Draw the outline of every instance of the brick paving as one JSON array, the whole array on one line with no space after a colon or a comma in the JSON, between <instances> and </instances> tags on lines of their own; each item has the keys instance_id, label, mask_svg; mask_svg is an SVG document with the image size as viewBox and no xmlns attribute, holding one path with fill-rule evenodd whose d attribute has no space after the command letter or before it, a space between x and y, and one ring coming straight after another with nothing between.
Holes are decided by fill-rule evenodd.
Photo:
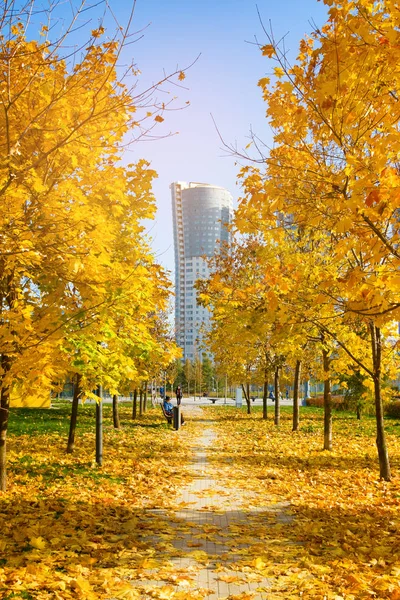
<instances>
[{"instance_id":1,"label":"brick paving","mask_svg":"<svg viewBox=\"0 0 400 600\"><path fill-rule=\"evenodd\" d=\"M154 593L155 586L173 585L178 597L192 598L225 599L239 597L263 600L270 597L268 591L271 583L246 564L246 550L250 547L264 549L261 522L265 528L266 516L273 517L276 521L291 522L285 503L258 506L255 492L225 486L220 472L207 459L207 451L212 447L216 436L211 421L203 421L204 430L193 449L191 465L193 479L190 485L183 489L176 502L177 509L172 516L163 510L151 510L153 518L158 520L160 535L156 538L143 535L143 541L153 546L156 557L163 556L168 566L163 574L163 568L148 569L148 579L133 584L141 588L143 599L158 597ZM201 416L201 407L185 406L185 416ZM185 589L189 593L182 597ZM224 472L229 472L231 465ZM175 574L171 580L171 572Z\"/></svg>"}]
</instances>

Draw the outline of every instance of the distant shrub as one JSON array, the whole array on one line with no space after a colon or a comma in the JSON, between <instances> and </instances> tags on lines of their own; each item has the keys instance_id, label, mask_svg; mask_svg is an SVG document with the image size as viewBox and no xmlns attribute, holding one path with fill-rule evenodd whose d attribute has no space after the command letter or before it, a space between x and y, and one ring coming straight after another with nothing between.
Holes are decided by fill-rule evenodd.
<instances>
[{"instance_id":1,"label":"distant shrub","mask_svg":"<svg viewBox=\"0 0 400 600\"><path fill-rule=\"evenodd\" d=\"M322 408L324 405L324 401L323 396L318 396L306 399L306 406L318 407ZM332 396L332 408L338 410L344 410L344 396Z\"/></svg>"},{"instance_id":2,"label":"distant shrub","mask_svg":"<svg viewBox=\"0 0 400 600\"><path fill-rule=\"evenodd\" d=\"M319 408L323 407L323 397L314 397L312 398L307 398L306 401L306 406L308 406L319 407Z\"/></svg>"},{"instance_id":3,"label":"distant shrub","mask_svg":"<svg viewBox=\"0 0 400 600\"><path fill-rule=\"evenodd\" d=\"M396 400L388 403L385 407L385 415L390 417L393 418L400 418L400 400Z\"/></svg>"},{"instance_id":4,"label":"distant shrub","mask_svg":"<svg viewBox=\"0 0 400 600\"><path fill-rule=\"evenodd\" d=\"M358 370L353 365L352 372L339 375L339 380L345 389L344 394L344 410L355 412L357 416L357 419L361 419L361 414L373 414L374 408L370 392L368 390L365 384L367 376Z\"/></svg>"},{"instance_id":5,"label":"distant shrub","mask_svg":"<svg viewBox=\"0 0 400 600\"><path fill-rule=\"evenodd\" d=\"M314 433L317 431L314 425L310 423L301 427L300 426L300 431L304 433Z\"/></svg>"}]
</instances>

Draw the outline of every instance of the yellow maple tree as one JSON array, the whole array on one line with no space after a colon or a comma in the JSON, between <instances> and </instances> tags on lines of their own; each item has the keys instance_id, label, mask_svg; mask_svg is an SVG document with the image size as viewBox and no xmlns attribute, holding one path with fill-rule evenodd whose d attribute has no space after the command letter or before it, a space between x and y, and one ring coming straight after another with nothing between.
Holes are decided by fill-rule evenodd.
<instances>
[{"instance_id":1,"label":"yellow maple tree","mask_svg":"<svg viewBox=\"0 0 400 600\"><path fill-rule=\"evenodd\" d=\"M77 55L65 56L64 45L83 6L59 40L51 42L49 28L42 28L43 39L28 39L29 10L18 12L13 4L1 8L2 31L10 33L0 38L1 69L6 75L0 83L0 128L2 143L0 147L0 328L1 341L0 386L1 401L0 422L0 490L5 488L5 446L10 395L16 383L23 381L24 385L47 386L59 378L59 349L66 335L79 335L80 328L93 327L87 338L98 344L119 324L112 310L118 306L124 314L124 328L129 320L138 337L147 335L146 316L158 306L156 283L161 276L143 238L141 220L154 214L154 199L149 191L154 174L143 161L126 167L121 165L122 152L128 131L143 127L143 119L149 119L160 110L156 104L149 110L151 90L145 92L146 102L135 90L136 81L130 84L118 71L117 63L128 34L124 28L112 41L103 41L104 27L93 30L79 60ZM139 115L141 103L146 104L143 118ZM32 0L28 3L33 11L36 3ZM137 299L132 303L134 289Z\"/></svg>"},{"instance_id":2,"label":"yellow maple tree","mask_svg":"<svg viewBox=\"0 0 400 600\"><path fill-rule=\"evenodd\" d=\"M290 65L282 50L270 37L263 53L278 64L273 84L265 77L259 83L268 106L266 115L274 131L274 145L265 161L265 168L250 166L242 170L245 197L238 211L237 220L239 230L253 232L257 218L274 239L280 236L273 228L292 228L312 246L320 237L332 256L332 269L326 268L322 278L323 261L310 273L320 290L314 297L316 305L334 308L333 317L341 313L346 324L358 323L369 331L371 367L364 363L373 382L377 420L378 448L381 476L389 480L390 472L384 433L381 385L382 379L382 327L389 327L399 315L398 279L399 259L397 247L399 206L397 157L398 127L397 92L399 85L396 67L398 56L397 32L398 12L393 2L347 1L328 0L328 23L300 42L300 51L295 65ZM345 352L350 350L339 336L325 325L324 330ZM355 355L350 351L349 356L353 361Z\"/></svg>"}]
</instances>

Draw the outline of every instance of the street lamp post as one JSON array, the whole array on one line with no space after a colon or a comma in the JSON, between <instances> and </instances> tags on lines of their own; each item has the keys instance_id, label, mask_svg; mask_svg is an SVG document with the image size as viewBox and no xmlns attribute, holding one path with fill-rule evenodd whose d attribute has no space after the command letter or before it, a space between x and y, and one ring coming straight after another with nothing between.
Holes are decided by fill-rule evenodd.
<instances>
[{"instance_id":1,"label":"street lamp post","mask_svg":"<svg viewBox=\"0 0 400 600\"><path fill-rule=\"evenodd\" d=\"M102 400L102 386L98 384L96 391L96 395L98 396L98 400L96 404L96 434L95 438L96 454L96 463L100 466L102 466L103 456L103 423Z\"/></svg>"},{"instance_id":2,"label":"street lamp post","mask_svg":"<svg viewBox=\"0 0 400 600\"><path fill-rule=\"evenodd\" d=\"M225 376L225 397L224 404L226 404L227 400L227 373Z\"/></svg>"}]
</instances>

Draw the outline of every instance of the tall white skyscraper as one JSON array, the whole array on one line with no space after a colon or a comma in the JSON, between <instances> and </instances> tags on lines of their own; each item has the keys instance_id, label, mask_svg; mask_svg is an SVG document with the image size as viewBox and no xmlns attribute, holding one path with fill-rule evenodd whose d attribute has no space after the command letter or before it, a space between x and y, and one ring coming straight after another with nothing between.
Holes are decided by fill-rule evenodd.
<instances>
[{"instance_id":1,"label":"tall white skyscraper","mask_svg":"<svg viewBox=\"0 0 400 600\"><path fill-rule=\"evenodd\" d=\"M223 188L202 183L175 182L170 185L172 200L173 224L175 255L175 314L176 342L183 350L183 359L193 360L196 354L202 354L201 341L201 326L209 323L209 314L206 308L196 306L196 291L193 286L196 279L208 277L209 270L205 257L212 257L220 248L221 244L230 241L230 234L226 227L232 220L233 211L231 194Z\"/></svg>"}]
</instances>

